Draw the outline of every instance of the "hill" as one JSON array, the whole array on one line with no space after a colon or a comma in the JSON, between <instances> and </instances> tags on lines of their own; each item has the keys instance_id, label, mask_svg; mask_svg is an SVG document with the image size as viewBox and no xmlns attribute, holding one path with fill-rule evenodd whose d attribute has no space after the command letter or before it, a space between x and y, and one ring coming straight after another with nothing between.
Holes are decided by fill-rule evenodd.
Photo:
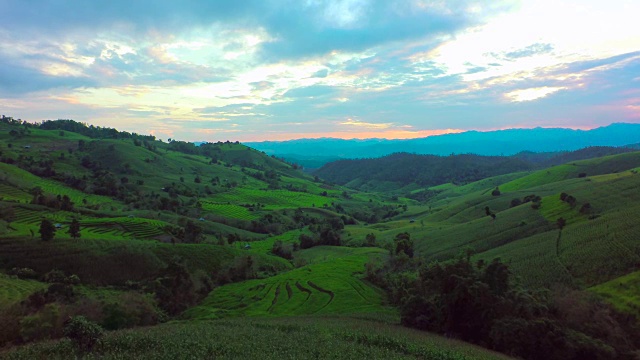
<instances>
[{"instance_id":1,"label":"hill","mask_svg":"<svg viewBox=\"0 0 640 360\"><path fill-rule=\"evenodd\" d=\"M27 124L3 117L0 123L0 342L0 357L20 358L224 357L265 358L299 357L450 358L501 358L505 356L433 334L437 333L527 359L633 358L640 347L636 301L640 248L637 242L640 152L608 147L590 147L573 152L523 153L508 157L470 155L430 156L402 153L379 159L349 160L327 165L327 179L306 174L296 165L233 142L194 144L175 140L165 143L148 136L89 126L69 120ZM100 337L99 327L108 330L94 346L87 336Z\"/></svg>"},{"instance_id":2,"label":"hill","mask_svg":"<svg viewBox=\"0 0 640 360\"><path fill-rule=\"evenodd\" d=\"M441 135L415 139L401 140L373 139L362 140L354 139L349 140L335 139L304 139L276 142L251 142L246 144L273 156L286 157L291 161L303 163L305 158L321 154L326 158L336 157L345 159L381 157L395 153L404 152L419 154L445 155L456 154L474 154L487 156L514 155L522 151L543 152L571 151L592 146L621 146L637 143L640 136L640 125L634 124L615 123L611 125L590 130L579 130L555 128L513 129L481 132L477 131L469 131L461 133Z\"/></svg>"},{"instance_id":3,"label":"hill","mask_svg":"<svg viewBox=\"0 0 640 360\"><path fill-rule=\"evenodd\" d=\"M326 164L312 174L338 184L365 191L390 191L413 198L418 198L429 194L423 189L438 190L434 186L446 184L462 185L495 176L550 167L570 162L618 154L633 152L635 149L624 147L590 147L570 152L536 153L522 152L512 156L483 156L470 154L442 156L399 153L373 159L359 159L339 160Z\"/></svg>"}]
</instances>

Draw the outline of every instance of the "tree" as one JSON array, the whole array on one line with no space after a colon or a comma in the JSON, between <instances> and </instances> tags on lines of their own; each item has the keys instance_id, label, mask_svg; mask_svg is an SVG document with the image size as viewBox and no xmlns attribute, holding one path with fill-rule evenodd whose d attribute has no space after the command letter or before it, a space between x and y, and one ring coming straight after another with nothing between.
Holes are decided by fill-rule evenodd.
<instances>
[{"instance_id":1,"label":"tree","mask_svg":"<svg viewBox=\"0 0 640 360\"><path fill-rule=\"evenodd\" d=\"M44 241L49 241L53 239L55 235L56 229L54 225L48 220L46 219L42 219L40 226L39 232L41 236L41 240Z\"/></svg>"},{"instance_id":2,"label":"tree","mask_svg":"<svg viewBox=\"0 0 640 360\"><path fill-rule=\"evenodd\" d=\"M184 236L183 241L186 243L197 243L201 242L203 235L203 228L195 224L193 221L189 220L186 224L184 231Z\"/></svg>"},{"instance_id":3,"label":"tree","mask_svg":"<svg viewBox=\"0 0 640 360\"><path fill-rule=\"evenodd\" d=\"M376 246L376 238L375 234L371 233L370 233L366 235L366 245L372 247Z\"/></svg>"},{"instance_id":4,"label":"tree","mask_svg":"<svg viewBox=\"0 0 640 360\"><path fill-rule=\"evenodd\" d=\"M71 237L75 239L80 237L81 236L80 231L80 224L78 220L74 217L69 227L68 233L69 233Z\"/></svg>"},{"instance_id":5,"label":"tree","mask_svg":"<svg viewBox=\"0 0 640 360\"><path fill-rule=\"evenodd\" d=\"M557 225L560 230L561 230L565 227L566 223L566 220L563 218L561 217L557 219Z\"/></svg>"},{"instance_id":6,"label":"tree","mask_svg":"<svg viewBox=\"0 0 640 360\"><path fill-rule=\"evenodd\" d=\"M400 253L404 253L410 258L412 258L414 254L413 242L410 238L410 234L407 232L397 234L394 240L395 250L395 255L399 255Z\"/></svg>"},{"instance_id":7,"label":"tree","mask_svg":"<svg viewBox=\"0 0 640 360\"><path fill-rule=\"evenodd\" d=\"M60 205L60 209L64 211L73 211L73 209L74 203L73 203L68 195L63 195L60 200L61 201Z\"/></svg>"},{"instance_id":8,"label":"tree","mask_svg":"<svg viewBox=\"0 0 640 360\"><path fill-rule=\"evenodd\" d=\"M63 331L64 335L72 340L78 350L82 352L86 352L91 351L94 346L100 339L103 335L104 331L99 325L88 320L82 316L75 316L67 321Z\"/></svg>"}]
</instances>

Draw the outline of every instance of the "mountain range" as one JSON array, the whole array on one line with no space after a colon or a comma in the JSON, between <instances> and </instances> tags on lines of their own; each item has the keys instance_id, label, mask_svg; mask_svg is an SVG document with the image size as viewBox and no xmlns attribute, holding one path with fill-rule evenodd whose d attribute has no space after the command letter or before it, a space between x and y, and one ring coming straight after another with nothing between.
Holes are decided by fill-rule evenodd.
<instances>
[{"instance_id":1,"label":"mountain range","mask_svg":"<svg viewBox=\"0 0 640 360\"><path fill-rule=\"evenodd\" d=\"M552 152L571 151L592 146L623 146L640 142L640 124L622 123L614 123L610 125L589 130L580 130L561 128L510 129L493 131L471 131L412 139L339 139L333 138L301 139L285 141L250 142L245 144L259 150L300 164L307 168L318 168L324 164L338 159L371 158L379 157L399 152L440 155L461 154L473 154L491 156L502 155L509 156L523 151L538 152Z\"/></svg>"}]
</instances>

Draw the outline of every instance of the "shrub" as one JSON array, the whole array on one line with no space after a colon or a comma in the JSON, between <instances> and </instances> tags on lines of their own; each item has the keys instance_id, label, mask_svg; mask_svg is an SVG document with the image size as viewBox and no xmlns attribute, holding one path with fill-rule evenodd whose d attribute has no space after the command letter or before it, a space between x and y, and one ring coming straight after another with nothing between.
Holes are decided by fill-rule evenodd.
<instances>
[{"instance_id":1,"label":"shrub","mask_svg":"<svg viewBox=\"0 0 640 360\"><path fill-rule=\"evenodd\" d=\"M292 245L286 244L282 244L284 243L280 240L276 240L273 245L271 252L275 255L283 258L289 260L293 259L292 249Z\"/></svg>"},{"instance_id":2,"label":"shrub","mask_svg":"<svg viewBox=\"0 0 640 360\"><path fill-rule=\"evenodd\" d=\"M45 274L43 279L45 282L52 283L63 283L66 281L66 277L63 271L62 270L54 269Z\"/></svg>"},{"instance_id":3,"label":"shrub","mask_svg":"<svg viewBox=\"0 0 640 360\"><path fill-rule=\"evenodd\" d=\"M16 275L18 278L23 279L36 279L38 276L36 272L32 269L28 268L14 268L8 273L11 275Z\"/></svg>"},{"instance_id":4,"label":"shrub","mask_svg":"<svg viewBox=\"0 0 640 360\"><path fill-rule=\"evenodd\" d=\"M42 310L37 313L23 317L20 321L20 335L23 341L35 341L55 337L57 332L59 332L60 307L56 304L47 304Z\"/></svg>"},{"instance_id":5,"label":"shrub","mask_svg":"<svg viewBox=\"0 0 640 360\"><path fill-rule=\"evenodd\" d=\"M66 321L63 332L65 336L72 340L77 349L83 352L90 352L103 335L104 330L97 324L88 320L83 316L75 316Z\"/></svg>"}]
</instances>

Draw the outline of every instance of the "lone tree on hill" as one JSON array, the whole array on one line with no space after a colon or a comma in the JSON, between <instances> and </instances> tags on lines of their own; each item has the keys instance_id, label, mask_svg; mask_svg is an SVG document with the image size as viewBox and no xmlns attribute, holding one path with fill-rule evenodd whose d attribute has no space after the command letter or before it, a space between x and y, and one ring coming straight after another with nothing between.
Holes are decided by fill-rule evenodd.
<instances>
[{"instance_id":1,"label":"lone tree on hill","mask_svg":"<svg viewBox=\"0 0 640 360\"><path fill-rule=\"evenodd\" d=\"M563 218L561 217L557 219L557 225L560 230L562 230L566 225L566 220Z\"/></svg>"},{"instance_id":2,"label":"lone tree on hill","mask_svg":"<svg viewBox=\"0 0 640 360\"><path fill-rule=\"evenodd\" d=\"M55 235L56 229L54 225L48 220L46 219L42 219L40 226L39 232L41 236L41 240L44 241L49 241L53 239Z\"/></svg>"},{"instance_id":3,"label":"lone tree on hill","mask_svg":"<svg viewBox=\"0 0 640 360\"><path fill-rule=\"evenodd\" d=\"M69 233L71 237L75 239L80 237L81 236L80 231L80 224L77 218L73 218L71 223L69 227L68 233Z\"/></svg>"}]
</instances>

